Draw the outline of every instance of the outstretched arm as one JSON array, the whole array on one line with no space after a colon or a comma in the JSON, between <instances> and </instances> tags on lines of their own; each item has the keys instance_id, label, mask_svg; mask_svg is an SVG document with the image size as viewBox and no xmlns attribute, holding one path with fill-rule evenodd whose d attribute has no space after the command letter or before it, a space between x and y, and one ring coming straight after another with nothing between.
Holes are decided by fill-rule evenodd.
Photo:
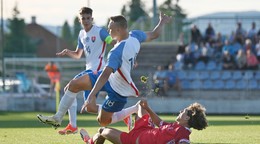
<instances>
[{"instance_id":1,"label":"outstretched arm","mask_svg":"<svg viewBox=\"0 0 260 144\"><path fill-rule=\"evenodd\" d=\"M81 58L83 51L83 49L78 48L74 51L72 51L68 49L64 49L64 50L55 54L58 56L62 56L66 55L72 58L77 59Z\"/></svg>"},{"instance_id":2,"label":"outstretched arm","mask_svg":"<svg viewBox=\"0 0 260 144\"><path fill-rule=\"evenodd\" d=\"M160 12L159 21L159 22L155 27L153 30L153 31L146 32L147 36L146 42L147 40L147 42L152 40L158 38L161 33L162 29L163 26L170 21L172 17L170 16L166 16L168 15L161 13L163 12Z\"/></svg>"},{"instance_id":3,"label":"outstretched arm","mask_svg":"<svg viewBox=\"0 0 260 144\"><path fill-rule=\"evenodd\" d=\"M155 125L159 126L161 121L162 121L158 115L150 108L147 102L147 100L143 99L142 99L140 103L141 107L145 109L149 114L152 120Z\"/></svg>"}]
</instances>

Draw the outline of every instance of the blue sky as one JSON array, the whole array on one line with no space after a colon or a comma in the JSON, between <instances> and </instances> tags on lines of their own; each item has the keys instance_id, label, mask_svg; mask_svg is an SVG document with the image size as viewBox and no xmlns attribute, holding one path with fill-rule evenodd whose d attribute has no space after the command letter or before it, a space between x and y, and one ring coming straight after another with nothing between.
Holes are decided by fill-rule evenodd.
<instances>
[{"instance_id":1,"label":"blue sky","mask_svg":"<svg viewBox=\"0 0 260 144\"><path fill-rule=\"evenodd\" d=\"M37 16L37 23L47 25L52 25L57 26L63 24L66 19L71 25L74 18L77 14L78 10L83 6L90 6L94 11L93 15L95 19L96 24L101 25L105 25L106 21L110 16L119 14L124 4L128 4L131 0L76 0L3 0L4 13L3 14L5 19L12 16L12 10L16 2L21 13L20 16L25 19L27 23L31 23L31 16ZM179 0L179 5L188 12L188 17L194 17L209 13L217 12L230 11L244 11L259 10L260 0ZM148 10L152 9L153 0L141 0L145 5L144 9ZM158 5L162 4L166 0L157 0ZM172 1L175 3L175 0Z\"/></svg>"}]
</instances>

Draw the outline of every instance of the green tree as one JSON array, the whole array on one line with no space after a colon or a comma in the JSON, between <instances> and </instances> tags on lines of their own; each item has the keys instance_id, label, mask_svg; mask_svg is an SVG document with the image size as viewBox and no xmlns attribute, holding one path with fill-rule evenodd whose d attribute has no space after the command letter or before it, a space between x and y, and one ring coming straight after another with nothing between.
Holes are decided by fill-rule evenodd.
<instances>
[{"instance_id":1,"label":"green tree","mask_svg":"<svg viewBox=\"0 0 260 144\"><path fill-rule=\"evenodd\" d=\"M145 16L144 17L148 16L148 15L143 8L144 8L144 6L142 2L140 1L142 0L132 0L129 7L130 7L129 15L130 21L135 22L133 21L139 20L137 19L141 17Z\"/></svg>"},{"instance_id":2,"label":"green tree","mask_svg":"<svg viewBox=\"0 0 260 144\"><path fill-rule=\"evenodd\" d=\"M75 17L74 19L73 34L73 44L76 48L78 37L79 32L82 28L80 23L78 17Z\"/></svg>"},{"instance_id":3,"label":"green tree","mask_svg":"<svg viewBox=\"0 0 260 144\"><path fill-rule=\"evenodd\" d=\"M132 1L125 5L124 5L122 9L121 10L121 14L125 16L128 20L128 23L130 27L130 29L142 29L144 30L149 29L150 26L149 21L150 23L149 17L147 13L144 9L144 4L140 1L142 0L130 0Z\"/></svg>"},{"instance_id":4,"label":"green tree","mask_svg":"<svg viewBox=\"0 0 260 144\"><path fill-rule=\"evenodd\" d=\"M13 10L13 15L12 19L8 19L9 22L8 27L10 31L10 32L6 34L5 47L4 46L5 54L6 55L21 55L23 56L34 55L36 51L36 47L32 42L28 35L26 34L25 29L25 24L24 19L18 17L20 13L16 5Z\"/></svg>"},{"instance_id":5,"label":"green tree","mask_svg":"<svg viewBox=\"0 0 260 144\"><path fill-rule=\"evenodd\" d=\"M174 4L173 5L172 0L166 0L163 4L159 6L159 10L168 15L169 15L173 16L173 20L170 24L166 25L165 29L166 31L166 38L172 38L172 40L177 40L177 39L182 31L183 26L185 25L183 21L186 17L187 16L184 11L178 4L178 0L176 0L176 4Z\"/></svg>"},{"instance_id":6,"label":"green tree","mask_svg":"<svg viewBox=\"0 0 260 144\"><path fill-rule=\"evenodd\" d=\"M125 16L128 15L126 8L126 5L123 5L123 7L121 11L121 14Z\"/></svg>"},{"instance_id":7,"label":"green tree","mask_svg":"<svg viewBox=\"0 0 260 144\"><path fill-rule=\"evenodd\" d=\"M65 21L62 27L62 32L61 37L71 45L72 45L73 41L73 37L71 31L71 29L67 21Z\"/></svg>"}]
</instances>

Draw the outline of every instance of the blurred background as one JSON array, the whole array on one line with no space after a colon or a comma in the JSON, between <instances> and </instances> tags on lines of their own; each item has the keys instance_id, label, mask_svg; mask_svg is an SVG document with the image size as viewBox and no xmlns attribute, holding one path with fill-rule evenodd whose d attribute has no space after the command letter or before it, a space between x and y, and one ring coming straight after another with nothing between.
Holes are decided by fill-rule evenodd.
<instances>
[{"instance_id":1,"label":"blurred background","mask_svg":"<svg viewBox=\"0 0 260 144\"><path fill-rule=\"evenodd\" d=\"M158 21L158 15L160 11L172 16L172 21L164 27L162 34L158 39L150 43L144 43L137 58L137 67L131 74L142 95L150 99L152 107L156 107L156 112L169 113L174 109L178 110L195 101L199 102L207 107L208 113L217 114L260 114L260 98L259 94L260 88L260 74L259 70L260 50L260 12L257 8L257 0L242 1L220 0L216 1L198 0L194 1L182 0L132 0L124 1L116 0L112 3L99 0L94 1L84 0L70 2L58 0L54 2L47 0L43 1L1 0L0 73L0 111L55 111L57 98L60 99L66 84L78 73L85 69L85 57L77 60L67 57L57 57L55 53L67 48L72 50L76 49L78 33L81 28L77 18L78 10L84 6L90 6L94 11L93 15L95 24L106 27L110 16L121 14L125 16L129 22L129 30L138 29L146 31L151 30ZM60 76L57 87L52 87L45 67L49 62L54 62L59 72ZM149 80L145 84L139 79L144 75ZM101 93L99 100L103 101L105 93ZM136 99L130 99L128 105L135 103ZM78 101L83 104L82 96L80 93ZM111 47L107 47L108 52Z\"/></svg>"}]
</instances>

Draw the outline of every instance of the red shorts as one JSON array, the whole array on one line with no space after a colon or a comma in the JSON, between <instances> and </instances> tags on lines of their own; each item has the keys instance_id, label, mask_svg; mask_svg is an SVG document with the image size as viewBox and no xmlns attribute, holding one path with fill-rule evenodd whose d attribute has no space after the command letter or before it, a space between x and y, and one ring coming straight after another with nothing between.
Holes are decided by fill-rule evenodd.
<instances>
[{"instance_id":1,"label":"red shorts","mask_svg":"<svg viewBox=\"0 0 260 144\"><path fill-rule=\"evenodd\" d=\"M152 124L149 123L149 119L150 117L147 113L147 115L142 116L142 118L138 119L135 123L134 127L129 133L123 132L121 133L120 138L121 142L124 144L135 144L137 139L140 135L141 134L145 131L149 129L153 129L155 127L150 125Z\"/></svg>"}]
</instances>

